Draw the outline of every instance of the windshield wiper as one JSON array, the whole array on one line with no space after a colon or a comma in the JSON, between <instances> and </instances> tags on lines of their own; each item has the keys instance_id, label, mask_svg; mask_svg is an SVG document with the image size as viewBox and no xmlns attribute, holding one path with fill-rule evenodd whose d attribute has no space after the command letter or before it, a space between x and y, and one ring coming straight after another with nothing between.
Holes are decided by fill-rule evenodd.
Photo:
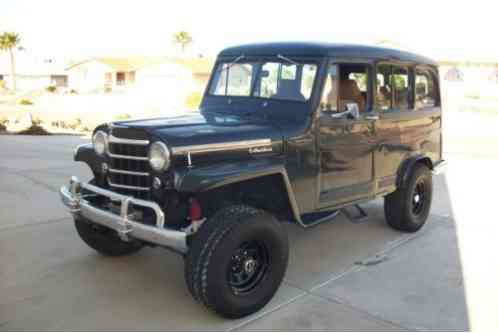
<instances>
[{"instance_id":1,"label":"windshield wiper","mask_svg":"<svg viewBox=\"0 0 498 333\"><path fill-rule=\"evenodd\" d=\"M242 54L236 58L231 62L227 64L227 65L223 67L218 69L218 71L227 70L241 60L245 58L245 56L246 55Z\"/></svg>"},{"instance_id":2,"label":"windshield wiper","mask_svg":"<svg viewBox=\"0 0 498 333\"><path fill-rule=\"evenodd\" d=\"M292 64L296 65L300 64L299 63L291 59L280 54L277 54L277 58L281 59Z\"/></svg>"}]
</instances>

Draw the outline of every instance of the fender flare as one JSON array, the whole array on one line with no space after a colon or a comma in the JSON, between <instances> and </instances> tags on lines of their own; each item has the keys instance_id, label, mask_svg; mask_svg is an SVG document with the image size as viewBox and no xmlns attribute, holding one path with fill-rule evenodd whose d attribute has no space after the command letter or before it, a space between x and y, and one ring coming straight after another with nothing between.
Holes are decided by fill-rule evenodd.
<instances>
[{"instance_id":1,"label":"fender flare","mask_svg":"<svg viewBox=\"0 0 498 333\"><path fill-rule=\"evenodd\" d=\"M429 156L423 155L416 155L408 158L403 161L398 169L396 180L396 188L404 188L407 184L411 173L416 164L420 162L428 166L430 170L433 170L433 162Z\"/></svg>"},{"instance_id":2,"label":"fender flare","mask_svg":"<svg viewBox=\"0 0 498 333\"><path fill-rule=\"evenodd\" d=\"M249 161L225 163L190 169L186 168L175 172L174 188L179 192L198 193L233 184L248 180L266 176L277 175L281 176L285 187L286 193L293 216L296 221L303 225L301 219L299 210L292 187L286 169L281 160L257 160L253 161Z\"/></svg>"}]
</instances>

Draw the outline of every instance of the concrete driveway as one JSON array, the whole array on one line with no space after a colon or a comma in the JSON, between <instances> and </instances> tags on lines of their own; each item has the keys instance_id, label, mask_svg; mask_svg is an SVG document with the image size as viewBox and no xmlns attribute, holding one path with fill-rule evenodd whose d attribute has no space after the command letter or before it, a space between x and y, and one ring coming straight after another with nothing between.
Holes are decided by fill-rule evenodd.
<instances>
[{"instance_id":1,"label":"concrete driveway","mask_svg":"<svg viewBox=\"0 0 498 333\"><path fill-rule=\"evenodd\" d=\"M496 296L496 289L483 292L481 282L492 284L491 280L482 280L481 268L473 259L488 260L488 279L496 276L496 269L489 268L498 251L492 245L485 254L475 252L474 245L494 244L494 238L483 228L489 221L473 224L456 222L447 179L459 179L455 191L466 205L480 204L476 197L465 194L467 186L479 187L473 178L461 178L462 170L479 167L479 174L495 169L497 161L472 160L459 156L449 158L457 166L446 175L435 178L436 193L432 213L426 227L416 234L405 234L391 230L384 222L382 202L377 201L364 206L371 217L365 223L353 224L340 215L335 221L304 230L288 224L291 249L290 265L285 280L274 299L260 312L240 320L224 320L207 311L191 299L183 279L183 261L180 256L159 248L147 248L132 256L112 259L100 256L78 238L70 216L59 201L58 189L72 174L88 180L91 174L86 166L72 161L72 148L86 140L78 137L64 136L38 137L0 135L0 330L301 330L356 330L379 331L422 330L468 330L473 312L480 313L481 295ZM462 242L459 230L467 229L473 235L466 248L469 256L469 277L462 263ZM493 325L496 300L488 300L489 317L476 318L482 324ZM470 311L467 277L472 281L475 311ZM470 215L462 212L465 219Z\"/></svg>"}]
</instances>

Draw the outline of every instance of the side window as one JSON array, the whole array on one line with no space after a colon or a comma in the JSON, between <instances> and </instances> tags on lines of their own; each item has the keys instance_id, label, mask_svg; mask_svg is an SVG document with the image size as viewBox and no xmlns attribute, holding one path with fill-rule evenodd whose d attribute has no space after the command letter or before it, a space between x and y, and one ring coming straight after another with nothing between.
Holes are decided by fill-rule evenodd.
<instances>
[{"instance_id":1,"label":"side window","mask_svg":"<svg viewBox=\"0 0 498 333\"><path fill-rule=\"evenodd\" d=\"M409 109L410 101L409 73L407 68L401 67L393 66L392 76L393 90L393 109L405 110Z\"/></svg>"},{"instance_id":2,"label":"side window","mask_svg":"<svg viewBox=\"0 0 498 333\"><path fill-rule=\"evenodd\" d=\"M429 71L417 69L415 77L415 108L420 109L426 107L432 107L436 105L437 93L437 89L435 81L433 76Z\"/></svg>"},{"instance_id":3,"label":"side window","mask_svg":"<svg viewBox=\"0 0 498 333\"><path fill-rule=\"evenodd\" d=\"M392 69L390 65L378 65L377 68L377 74L376 81L377 79L376 100L376 105L377 109L382 110L388 110L392 108L391 104L392 94L392 74L391 69Z\"/></svg>"},{"instance_id":4,"label":"side window","mask_svg":"<svg viewBox=\"0 0 498 333\"><path fill-rule=\"evenodd\" d=\"M365 112L367 109L368 95L369 65L358 63L339 64L339 78L338 82L339 92L339 111L346 111L348 104L352 103L357 105L360 112Z\"/></svg>"},{"instance_id":5,"label":"side window","mask_svg":"<svg viewBox=\"0 0 498 333\"><path fill-rule=\"evenodd\" d=\"M338 112L337 106L338 94L337 90L338 88L337 84L338 76L338 70L337 65L328 65L326 79L321 99L320 106L320 110L324 112Z\"/></svg>"}]
</instances>

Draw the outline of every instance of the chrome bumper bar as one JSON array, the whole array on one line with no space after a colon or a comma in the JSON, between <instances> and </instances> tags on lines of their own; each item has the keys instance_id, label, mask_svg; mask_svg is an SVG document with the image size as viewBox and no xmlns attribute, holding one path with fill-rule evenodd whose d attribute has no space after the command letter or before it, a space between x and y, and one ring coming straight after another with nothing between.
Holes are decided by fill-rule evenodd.
<instances>
[{"instance_id":1,"label":"chrome bumper bar","mask_svg":"<svg viewBox=\"0 0 498 333\"><path fill-rule=\"evenodd\" d=\"M133 197L120 194L86 183L79 181L77 177L71 177L69 186L63 186L60 190L61 200L73 215L80 215L92 222L112 229L116 231L122 240L127 241L133 238L170 248L182 253L186 253L188 249L186 241L187 233L185 232L164 228L164 214L159 205L154 202L138 199ZM108 198L113 201L120 202L121 206L119 215L107 210L96 207L86 200L84 195L80 194L82 189ZM155 212L156 218L156 226L149 226L133 220L133 214L130 214L130 204L150 208Z\"/></svg>"},{"instance_id":2,"label":"chrome bumper bar","mask_svg":"<svg viewBox=\"0 0 498 333\"><path fill-rule=\"evenodd\" d=\"M434 165L432 171L433 174L436 175L444 173L446 171L448 163L446 160L441 160L435 164Z\"/></svg>"}]
</instances>

